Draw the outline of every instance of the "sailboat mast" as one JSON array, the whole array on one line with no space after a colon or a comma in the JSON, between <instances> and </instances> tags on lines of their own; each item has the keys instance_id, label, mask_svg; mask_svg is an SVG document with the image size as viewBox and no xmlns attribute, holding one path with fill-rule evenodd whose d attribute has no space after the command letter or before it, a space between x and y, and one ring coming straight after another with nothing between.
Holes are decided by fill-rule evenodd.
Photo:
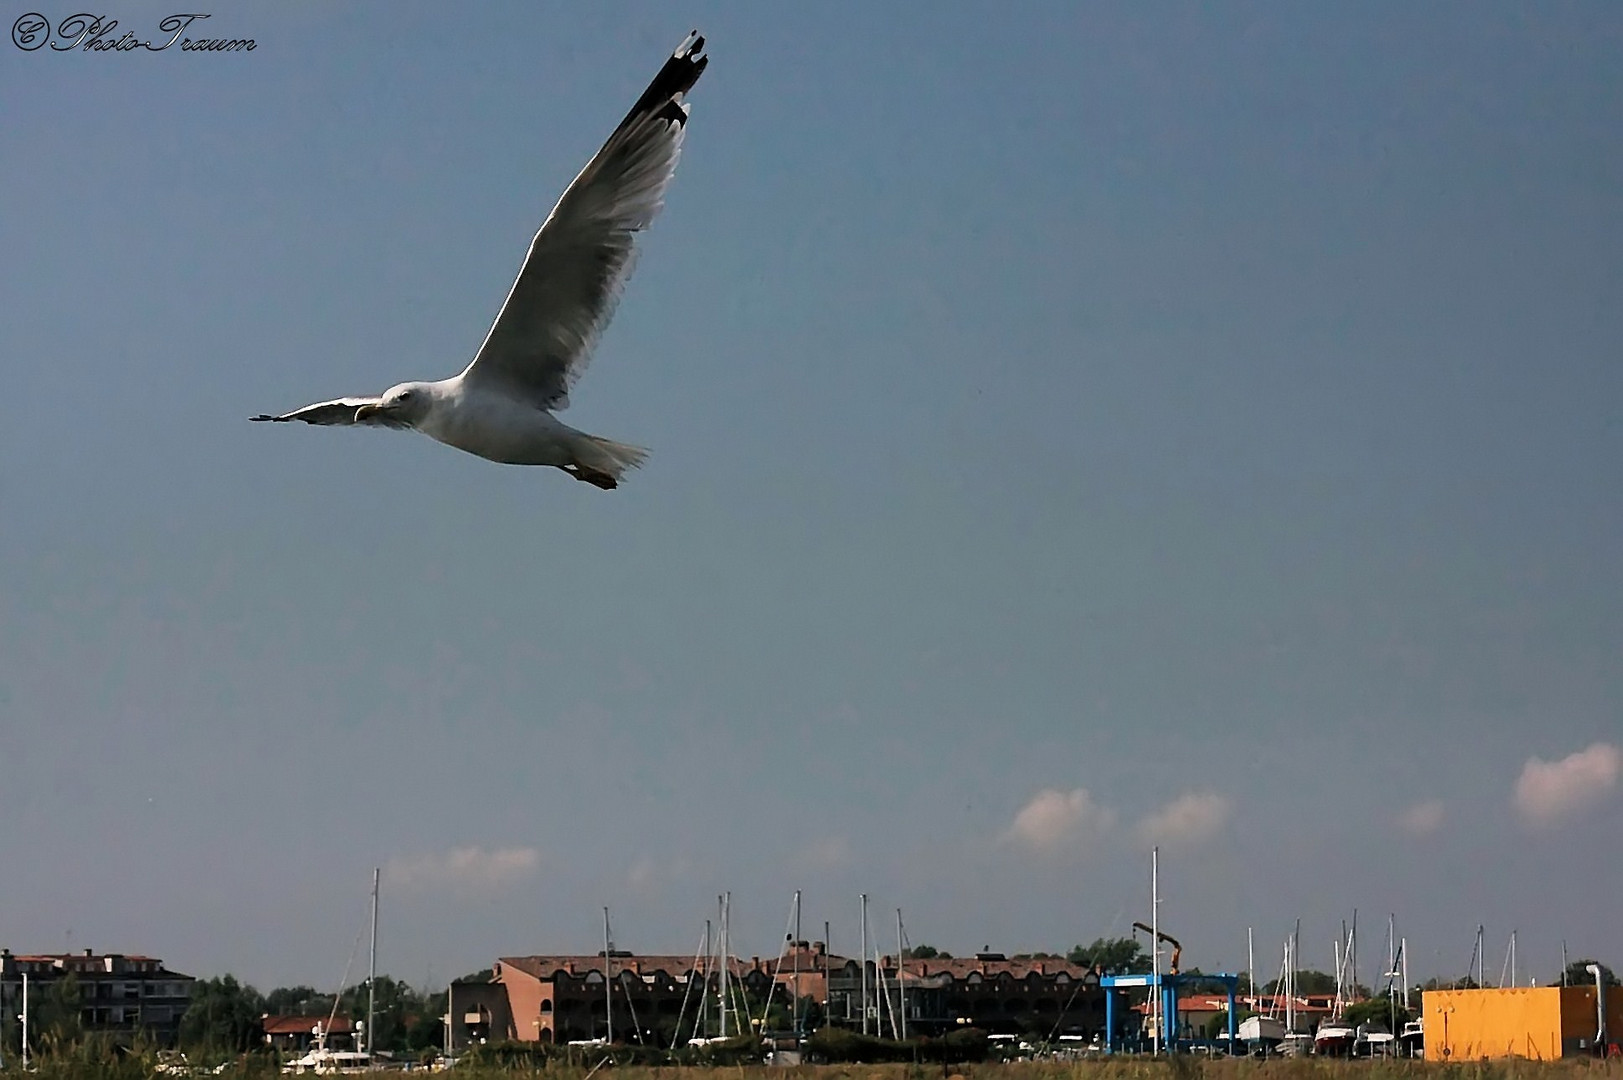
<instances>
[{"instance_id":1,"label":"sailboat mast","mask_svg":"<svg viewBox=\"0 0 1623 1080\"><path fill-rule=\"evenodd\" d=\"M898 1002L900 1006L900 1028L899 1039L906 1040L905 982L902 965L904 949L902 915L902 910L899 906L896 910L897 940L897 972L896 977Z\"/></svg>"},{"instance_id":2,"label":"sailboat mast","mask_svg":"<svg viewBox=\"0 0 1623 1080\"><path fill-rule=\"evenodd\" d=\"M718 959L720 966L720 1037L725 1040L728 1036L728 979L730 966L728 952L729 945L728 922L730 892L727 892L717 899L720 907L720 929L718 953Z\"/></svg>"},{"instance_id":3,"label":"sailboat mast","mask_svg":"<svg viewBox=\"0 0 1623 1080\"><path fill-rule=\"evenodd\" d=\"M1403 984L1403 1001L1405 1010L1409 1010L1410 994L1410 985L1408 971L1408 957L1406 945L1406 936L1400 942L1399 950L1402 961L1401 965Z\"/></svg>"},{"instance_id":4,"label":"sailboat mast","mask_svg":"<svg viewBox=\"0 0 1623 1080\"><path fill-rule=\"evenodd\" d=\"M801 931L801 890L796 889L794 896L794 915L793 970L792 1027L798 1047L800 1032L800 997L799 962L802 942Z\"/></svg>"},{"instance_id":5,"label":"sailboat mast","mask_svg":"<svg viewBox=\"0 0 1623 1080\"><path fill-rule=\"evenodd\" d=\"M1160 974L1160 938L1158 924L1159 895L1158 890L1158 846L1152 848L1152 968L1153 1004L1152 1055L1158 1055L1161 1049L1162 1005L1163 997Z\"/></svg>"},{"instance_id":6,"label":"sailboat mast","mask_svg":"<svg viewBox=\"0 0 1623 1080\"><path fill-rule=\"evenodd\" d=\"M1334 969L1336 981L1336 990L1332 1013L1332 1019L1338 1019L1343 1008L1344 960L1341 950L1341 940L1337 939L1333 944Z\"/></svg>"},{"instance_id":7,"label":"sailboat mast","mask_svg":"<svg viewBox=\"0 0 1623 1080\"><path fill-rule=\"evenodd\" d=\"M706 919L703 940L701 948L702 961L701 980L701 991L699 1013L695 1029L695 1037L703 1038L706 1032L705 1022L707 1018L710 989L711 961L711 920Z\"/></svg>"},{"instance_id":8,"label":"sailboat mast","mask_svg":"<svg viewBox=\"0 0 1623 1080\"><path fill-rule=\"evenodd\" d=\"M1395 922L1395 913L1389 913L1388 940L1388 963L1385 970L1389 985L1395 989L1397 955L1396 951Z\"/></svg>"},{"instance_id":9,"label":"sailboat mast","mask_svg":"<svg viewBox=\"0 0 1623 1080\"><path fill-rule=\"evenodd\" d=\"M861 967L861 1002L862 1034L868 1034L868 962L867 931L868 927L867 914L867 894L863 892L860 896L860 929Z\"/></svg>"},{"instance_id":10,"label":"sailboat mast","mask_svg":"<svg viewBox=\"0 0 1623 1080\"><path fill-rule=\"evenodd\" d=\"M1347 995L1349 1003L1356 999L1358 991L1356 947L1357 943L1356 934L1356 927L1357 911L1355 907L1352 916L1352 926L1348 940L1348 959L1350 970L1350 976L1349 987Z\"/></svg>"},{"instance_id":11,"label":"sailboat mast","mask_svg":"<svg viewBox=\"0 0 1623 1080\"><path fill-rule=\"evenodd\" d=\"M1287 1002L1287 1007L1290 1017L1288 1024L1290 1031L1295 1032L1294 1021L1295 1012L1294 1003L1297 982L1296 975L1296 968L1299 957L1299 946L1300 918L1295 921L1289 952L1290 950L1291 963L1289 976L1290 996Z\"/></svg>"},{"instance_id":12,"label":"sailboat mast","mask_svg":"<svg viewBox=\"0 0 1623 1080\"><path fill-rule=\"evenodd\" d=\"M604 955L606 1042L611 1045L613 1041L612 1014L612 944L610 934L609 909L606 905L603 909L604 943Z\"/></svg>"},{"instance_id":13,"label":"sailboat mast","mask_svg":"<svg viewBox=\"0 0 1623 1080\"><path fill-rule=\"evenodd\" d=\"M1253 998L1252 1008L1255 1008L1255 973L1253 943L1253 933L1252 928L1248 926L1247 937L1247 952L1248 992Z\"/></svg>"},{"instance_id":14,"label":"sailboat mast","mask_svg":"<svg viewBox=\"0 0 1623 1080\"><path fill-rule=\"evenodd\" d=\"M378 901L380 869L375 866L371 898L370 953L368 983L368 997L366 1027L366 1052L370 1061L375 1041L375 997Z\"/></svg>"},{"instance_id":15,"label":"sailboat mast","mask_svg":"<svg viewBox=\"0 0 1623 1080\"><path fill-rule=\"evenodd\" d=\"M1294 960L1293 938L1288 936L1285 943L1285 965L1284 984L1286 993L1285 1012L1287 1034L1294 1034Z\"/></svg>"}]
</instances>

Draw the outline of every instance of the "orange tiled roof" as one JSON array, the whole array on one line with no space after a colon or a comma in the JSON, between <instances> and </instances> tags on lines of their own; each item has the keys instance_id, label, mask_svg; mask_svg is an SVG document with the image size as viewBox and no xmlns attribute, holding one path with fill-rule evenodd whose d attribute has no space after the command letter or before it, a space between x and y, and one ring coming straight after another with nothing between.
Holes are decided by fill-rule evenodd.
<instances>
[{"instance_id":1,"label":"orange tiled roof","mask_svg":"<svg viewBox=\"0 0 1623 1080\"><path fill-rule=\"evenodd\" d=\"M557 954L498 958L499 964L538 979L547 980L559 971L578 977L593 971L604 972L605 957L594 954L579 955ZM669 955L636 955L610 957L615 974L628 971L639 976L661 972L672 976L685 975L694 970L693 956ZM735 957L729 960L729 973L742 975L752 970L749 964Z\"/></svg>"},{"instance_id":2,"label":"orange tiled roof","mask_svg":"<svg viewBox=\"0 0 1623 1080\"><path fill-rule=\"evenodd\" d=\"M1032 973L1047 979L1062 973L1073 979L1081 979L1092 970L1089 966L1073 963L1061 958L1040 958L1013 960L985 960L973 958L951 958L907 959L902 962L904 972L922 977L948 973L956 980L963 980L974 972L986 977L994 977L1006 973L1016 979L1023 979ZM886 956L881 961L890 971L895 969L895 957Z\"/></svg>"},{"instance_id":3,"label":"orange tiled roof","mask_svg":"<svg viewBox=\"0 0 1623 1080\"><path fill-rule=\"evenodd\" d=\"M268 1035L294 1035L311 1034L314 1027L320 1025L330 1034L343 1034L352 1031L352 1023L350 1017L340 1014L332 1019L329 1027L329 1016L269 1015L262 1018L263 1032Z\"/></svg>"}]
</instances>

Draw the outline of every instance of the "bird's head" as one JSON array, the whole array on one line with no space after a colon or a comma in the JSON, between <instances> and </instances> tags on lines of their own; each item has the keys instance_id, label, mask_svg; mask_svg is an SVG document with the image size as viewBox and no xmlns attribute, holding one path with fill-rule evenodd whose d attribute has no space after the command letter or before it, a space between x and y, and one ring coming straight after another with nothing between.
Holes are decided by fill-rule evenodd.
<instances>
[{"instance_id":1,"label":"bird's head","mask_svg":"<svg viewBox=\"0 0 1623 1080\"><path fill-rule=\"evenodd\" d=\"M356 423L371 423L397 427L414 427L427 413L433 397L433 389L427 384L419 382L409 382L396 385L384 393L376 404L363 405L356 409L355 419Z\"/></svg>"}]
</instances>

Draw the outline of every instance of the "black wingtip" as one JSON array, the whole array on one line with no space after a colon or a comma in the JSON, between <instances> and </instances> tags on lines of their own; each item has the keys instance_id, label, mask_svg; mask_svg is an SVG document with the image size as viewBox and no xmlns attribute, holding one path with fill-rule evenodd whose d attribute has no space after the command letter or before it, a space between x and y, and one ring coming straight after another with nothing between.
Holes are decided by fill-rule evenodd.
<instances>
[{"instance_id":1,"label":"black wingtip","mask_svg":"<svg viewBox=\"0 0 1623 1080\"><path fill-rule=\"evenodd\" d=\"M709 56L698 55L706 39L695 30L682 43L667 61L616 129L616 134L640 118L650 114L679 123L685 123L688 115L681 108L679 99L692 88L708 64Z\"/></svg>"},{"instance_id":2,"label":"black wingtip","mask_svg":"<svg viewBox=\"0 0 1623 1080\"><path fill-rule=\"evenodd\" d=\"M276 422L284 418L267 414L258 414L248 418L250 422Z\"/></svg>"}]
</instances>

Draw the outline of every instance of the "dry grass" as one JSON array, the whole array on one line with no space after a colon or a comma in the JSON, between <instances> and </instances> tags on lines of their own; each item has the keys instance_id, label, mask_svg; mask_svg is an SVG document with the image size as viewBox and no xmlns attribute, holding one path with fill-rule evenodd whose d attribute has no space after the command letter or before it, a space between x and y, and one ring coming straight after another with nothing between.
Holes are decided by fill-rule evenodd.
<instances>
[{"instance_id":1,"label":"dry grass","mask_svg":"<svg viewBox=\"0 0 1623 1080\"><path fill-rule=\"evenodd\" d=\"M1267 1061L1186 1058L1155 1060L1127 1056L1076 1062L1037 1061L950 1066L892 1065L841 1065L782 1068L743 1066L705 1068L665 1066L600 1069L592 1080L1623 1080L1623 1060L1603 1061L1588 1059L1551 1063L1517 1059L1463 1064L1426 1063L1422 1061L1358 1062L1306 1059L1278 1059ZM30 1080L148 1080L155 1075L151 1064L134 1058L116 1062L88 1062L59 1059L42 1061ZM459 1067L448 1074L414 1073L425 1080L432 1075L445 1080L516 1080L523 1075L543 1080L585 1080L586 1067L556 1062L541 1067L507 1070L491 1067ZM263 1062L245 1069L231 1068L220 1074L227 1080L272 1080L277 1074ZM10 1060L2 1075L22 1075Z\"/></svg>"},{"instance_id":2,"label":"dry grass","mask_svg":"<svg viewBox=\"0 0 1623 1080\"><path fill-rule=\"evenodd\" d=\"M1188 1057L1158 1060L1124 1056L1076 1062L1042 1061L948 1066L892 1065L838 1065L785 1068L747 1067L691 1069L664 1067L613 1070L613 1080L1623 1080L1623 1061L1578 1060L1552 1063L1516 1059L1468 1064L1429 1063L1415 1060L1353 1062L1321 1059L1276 1059L1264 1062L1245 1059L1206 1060ZM548 1080L573 1080L549 1069ZM593 1080L606 1080L604 1070Z\"/></svg>"},{"instance_id":3,"label":"dry grass","mask_svg":"<svg viewBox=\"0 0 1623 1080\"><path fill-rule=\"evenodd\" d=\"M1030 1061L1001 1064L952 1065L948 1067L898 1064L805 1066L791 1068L747 1067L686 1068L671 1066L601 1069L592 1080L1623 1080L1623 1061L1578 1060L1552 1063L1515 1059L1467 1064L1449 1064L1404 1060L1384 1062L1301 1059L1276 1059L1264 1062L1245 1059L1206 1060L1187 1057L1157 1060L1125 1056L1076 1062ZM582 1080L587 1070L579 1066L555 1063L537 1070L517 1070L544 1080ZM487 1068L456 1070L457 1080L514 1080L516 1072Z\"/></svg>"}]
</instances>

